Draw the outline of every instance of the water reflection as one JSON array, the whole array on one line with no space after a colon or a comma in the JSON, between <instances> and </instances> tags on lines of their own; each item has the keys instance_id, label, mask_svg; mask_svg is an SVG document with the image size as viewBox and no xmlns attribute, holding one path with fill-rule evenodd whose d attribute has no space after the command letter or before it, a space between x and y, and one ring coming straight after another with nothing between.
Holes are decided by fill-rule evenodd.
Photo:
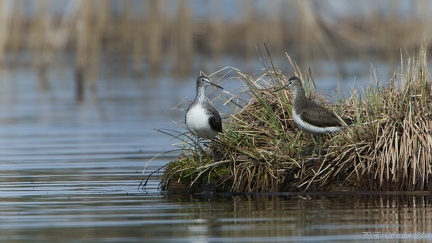
<instances>
[{"instance_id":1,"label":"water reflection","mask_svg":"<svg viewBox=\"0 0 432 243\"><path fill-rule=\"evenodd\" d=\"M381 239L393 239L403 234L407 237L430 238L431 227L427 223L431 218L429 197L419 196L336 196L292 197L258 197L250 198L238 197L230 199L212 201L197 201L193 199L182 201L172 199L172 201L181 207L173 210L163 210L162 214L169 218L166 222L155 219L160 231L168 230L172 233L163 237L152 230L147 233L152 240L173 241L177 238L185 238L191 241L199 239L203 242L275 242L323 240L333 241L338 240L363 240L369 237L381 237Z\"/></svg>"},{"instance_id":2,"label":"water reflection","mask_svg":"<svg viewBox=\"0 0 432 243\"><path fill-rule=\"evenodd\" d=\"M430 222L431 218L430 198L423 196L337 196L291 197L287 198L275 197L234 198L221 200L173 199L167 200L157 194L144 195L140 194L106 193L82 193L63 196L42 195L22 198L16 202L2 202L1 239L10 242L34 240L55 241L59 239L98 242L106 241L137 242L144 240L151 242L292 242L319 240L327 240L360 241L368 238L393 239L407 237L423 239L432 239Z\"/></svg>"},{"instance_id":3,"label":"water reflection","mask_svg":"<svg viewBox=\"0 0 432 243\"><path fill-rule=\"evenodd\" d=\"M147 185L148 193L140 192L137 187L142 178L176 157L179 153L168 153L153 160L143 176L141 172L146 162L159 152L172 149L170 139L153 128L180 129L173 120L183 118L183 112L172 111L167 117L161 109L169 109L186 96L193 97L195 90L168 80L162 81L157 88L138 92L136 82L116 76L116 85L112 85L113 79L101 79L97 97L77 103L67 84L73 84L71 71L65 70L62 84L51 82L49 91L35 91L37 82L29 70L23 69L12 75L7 73L1 76L0 117L0 241L9 242L210 242L291 242L324 240L361 241L368 237L372 239L408 235L428 240L432 240L430 196L365 195L255 196L243 197L237 196L218 199L162 196L157 189L160 181L160 175L154 174ZM171 82L173 88L164 93L158 88L170 86L163 82ZM195 77L190 80L193 88Z\"/></svg>"}]
</instances>

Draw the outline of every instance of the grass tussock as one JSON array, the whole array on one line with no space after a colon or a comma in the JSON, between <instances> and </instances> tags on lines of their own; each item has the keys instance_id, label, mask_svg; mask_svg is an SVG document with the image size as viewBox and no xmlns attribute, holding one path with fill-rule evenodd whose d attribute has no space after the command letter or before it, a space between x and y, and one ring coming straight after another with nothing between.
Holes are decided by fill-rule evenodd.
<instances>
[{"instance_id":1,"label":"grass tussock","mask_svg":"<svg viewBox=\"0 0 432 243\"><path fill-rule=\"evenodd\" d=\"M312 156L311 151L313 144L312 136L300 131L291 118L291 97L288 91L273 92L274 87L280 87L288 78L274 68L266 68L263 73L248 75L238 70L234 70L237 78L245 84L245 92L250 96L250 100L224 122L224 132L215 140L210 143L209 148L214 151L215 161L209 151L203 154L204 163L199 165L196 154L191 150L191 156L170 163L165 173L162 183L169 189L168 184L172 181L185 184L189 188L199 188L208 183L216 183L220 191L243 192L314 191L344 191L348 190L399 191L432 190L432 174L432 116L431 112L432 100L430 75L427 64L427 49L425 46L417 56L401 60L401 67L386 86L378 87L378 80L372 80L375 84L367 88L361 98L355 91L350 98L331 105L323 104L341 116L350 116L356 120L355 125L340 132L323 136L323 149L327 152L321 156ZM309 91L311 98L322 102L323 98ZM293 64L296 76L301 76L300 70Z\"/></svg>"}]
</instances>

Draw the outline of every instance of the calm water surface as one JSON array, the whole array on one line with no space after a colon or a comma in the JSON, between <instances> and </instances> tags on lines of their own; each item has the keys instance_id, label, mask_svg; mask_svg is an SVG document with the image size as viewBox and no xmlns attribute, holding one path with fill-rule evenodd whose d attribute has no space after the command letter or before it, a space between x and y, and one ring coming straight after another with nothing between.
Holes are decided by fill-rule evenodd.
<instances>
[{"instance_id":1,"label":"calm water surface","mask_svg":"<svg viewBox=\"0 0 432 243\"><path fill-rule=\"evenodd\" d=\"M157 191L159 180L156 174L150 181L146 192L138 191L138 185L143 177L176 157L178 152L163 154L148 165L145 175L141 174L144 166L154 154L172 149L170 138L153 129L183 129L178 123L183 120L183 112L171 109L187 97L192 100L194 93L194 79L175 83L168 79L161 79L157 81L135 80L108 72L102 73L96 94L87 94L87 100L78 103L74 99L72 70L60 67L50 73L48 85L41 85L35 72L28 68L4 71L0 76L0 242L255 242L346 241L380 240L421 241L432 240L432 217L431 198L426 196L346 195L298 196L292 195L235 197L220 199L181 197L164 197Z\"/></svg>"}]
</instances>

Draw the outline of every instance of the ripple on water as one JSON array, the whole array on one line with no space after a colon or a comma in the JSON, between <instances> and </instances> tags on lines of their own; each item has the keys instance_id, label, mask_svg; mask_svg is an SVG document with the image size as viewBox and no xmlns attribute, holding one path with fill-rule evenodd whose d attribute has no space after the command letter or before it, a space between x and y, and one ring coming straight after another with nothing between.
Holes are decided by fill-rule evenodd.
<instances>
[{"instance_id":1,"label":"ripple on water","mask_svg":"<svg viewBox=\"0 0 432 243\"><path fill-rule=\"evenodd\" d=\"M14 74L3 72L0 77L0 241L7 242L225 242L361 241L373 237L398 237L397 233L415 234L425 240L431 240L432 224L430 198L426 196L326 195L306 197L290 196L273 196L236 197L224 199L194 198L188 196L176 197L164 197L157 190L160 179L157 175L153 175L147 185L147 194L138 190L138 186L143 177L175 158L178 153L169 153L155 159L148 166L144 175L141 174L144 166L155 154L172 149L171 138L153 129L181 129L176 123L183 120L183 112L173 113L170 109L181 102L182 97L194 97L194 77L190 83L191 89L185 88L186 84L168 79L162 80L165 93L160 93L157 82L148 85L141 91L142 85L126 77L106 76L102 73L97 93L82 102L75 102L73 98L74 83L72 68L56 68L58 77L52 78L50 89L41 91L32 69L17 69Z\"/></svg>"}]
</instances>

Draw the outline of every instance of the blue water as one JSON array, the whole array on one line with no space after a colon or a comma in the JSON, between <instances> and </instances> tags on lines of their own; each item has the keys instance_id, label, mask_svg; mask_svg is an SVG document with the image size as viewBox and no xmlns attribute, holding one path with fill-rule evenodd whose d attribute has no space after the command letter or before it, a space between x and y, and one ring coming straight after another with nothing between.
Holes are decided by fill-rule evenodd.
<instances>
[{"instance_id":1,"label":"blue water","mask_svg":"<svg viewBox=\"0 0 432 243\"><path fill-rule=\"evenodd\" d=\"M96 92L87 92L85 101L75 101L73 71L69 65L60 65L49 72L47 85L41 85L33 68L5 69L0 76L0 242L269 242L334 241L392 240L404 237L411 241L416 237L425 240L432 240L431 212L431 198L426 196L354 195L304 195L230 197L223 199L195 198L190 196L168 197L161 195L158 189L161 174L155 173L147 184L146 192L137 189L141 180L150 173L177 157L180 151L168 152L157 157L148 164L154 155L177 148L178 142L154 129L185 131L183 123L184 109L194 97L195 77L175 78L170 77L133 79L126 73L117 73L108 68L100 73ZM226 92L235 92L239 85L235 79L221 80ZM224 102L216 99L216 105L220 108ZM218 94L216 90L209 96L214 99ZM323 92L331 92L333 85ZM146 164L146 173L141 174Z\"/></svg>"}]
</instances>

